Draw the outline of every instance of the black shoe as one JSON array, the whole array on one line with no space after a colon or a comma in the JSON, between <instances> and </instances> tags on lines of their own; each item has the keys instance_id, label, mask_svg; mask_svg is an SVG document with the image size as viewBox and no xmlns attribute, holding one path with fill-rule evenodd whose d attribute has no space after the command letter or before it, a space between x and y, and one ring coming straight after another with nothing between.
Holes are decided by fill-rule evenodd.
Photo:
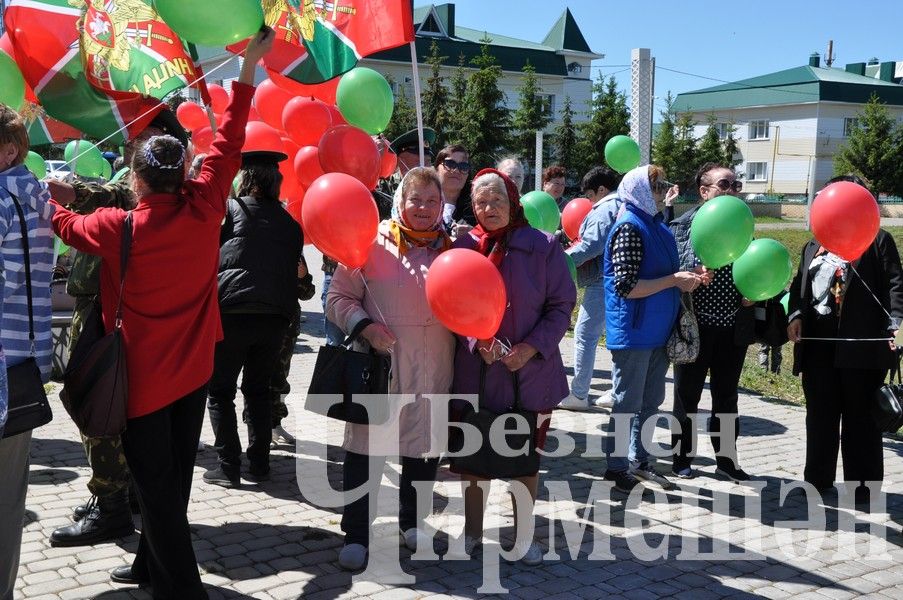
<instances>
[{"instance_id":1,"label":"black shoe","mask_svg":"<svg viewBox=\"0 0 903 600\"><path fill-rule=\"evenodd\" d=\"M133 574L133 570L131 564L113 569L110 574L111 581L117 583L142 586L150 583L150 580L148 576L137 576Z\"/></svg>"},{"instance_id":2,"label":"black shoe","mask_svg":"<svg viewBox=\"0 0 903 600\"><path fill-rule=\"evenodd\" d=\"M736 483L742 483L750 480L751 478L746 472L732 464L724 464L717 467L715 473Z\"/></svg>"},{"instance_id":3,"label":"black shoe","mask_svg":"<svg viewBox=\"0 0 903 600\"><path fill-rule=\"evenodd\" d=\"M134 526L124 491L108 497L92 499L88 512L78 521L72 525L57 529L50 535L50 544L54 547L69 547L91 545L128 536L134 532Z\"/></svg>"},{"instance_id":4,"label":"black shoe","mask_svg":"<svg viewBox=\"0 0 903 600\"><path fill-rule=\"evenodd\" d=\"M639 480L627 471L619 471L617 472L608 470L604 475L604 479L615 483L615 489L628 494L636 487L640 484Z\"/></svg>"},{"instance_id":5,"label":"black shoe","mask_svg":"<svg viewBox=\"0 0 903 600\"><path fill-rule=\"evenodd\" d=\"M638 481L646 483L652 483L667 491L675 489L675 484L659 473L647 462L642 462L629 471Z\"/></svg>"},{"instance_id":6,"label":"black shoe","mask_svg":"<svg viewBox=\"0 0 903 600\"><path fill-rule=\"evenodd\" d=\"M215 468L205 472L203 476L203 480L208 483L228 488L236 488L240 486L240 479L238 475L231 475L227 473L221 468Z\"/></svg>"},{"instance_id":7,"label":"black shoe","mask_svg":"<svg viewBox=\"0 0 903 600\"><path fill-rule=\"evenodd\" d=\"M252 465L249 469L246 477L249 481L256 482L270 481L270 468L268 465L263 467L257 467Z\"/></svg>"},{"instance_id":8,"label":"black shoe","mask_svg":"<svg viewBox=\"0 0 903 600\"><path fill-rule=\"evenodd\" d=\"M91 508L97 497L93 496L88 502L77 506L73 509L73 521L80 521L84 516L90 512Z\"/></svg>"}]
</instances>

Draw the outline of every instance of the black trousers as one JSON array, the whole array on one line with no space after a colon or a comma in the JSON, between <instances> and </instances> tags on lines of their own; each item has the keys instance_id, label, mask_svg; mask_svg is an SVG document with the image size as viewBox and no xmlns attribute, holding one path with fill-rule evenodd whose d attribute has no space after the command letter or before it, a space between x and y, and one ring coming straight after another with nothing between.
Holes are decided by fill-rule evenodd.
<instances>
[{"instance_id":1,"label":"black trousers","mask_svg":"<svg viewBox=\"0 0 903 600\"><path fill-rule=\"evenodd\" d=\"M241 389L245 402L244 420L248 425L249 446L246 453L253 469L266 472L269 468L269 455L272 438L272 402L269 390L270 379L277 366L278 357L289 321L280 315L258 314L233 314L225 313L221 315L225 338L216 345L213 372L209 385L208 409L215 438L214 443L223 471L230 475L239 475L241 463L241 445L238 433L235 402L239 374L243 371Z\"/></svg>"},{"instance_id":2,"label":"black trousers","mask_svg":"<svg viewBox=\"0 0 903 600\"><path fill-rule=\"evenodd\" d=\"M738 411L738 386L747 347L735 344L735 336L733 327L714 327L700 326L700 351L696 362L684 365L675 365L675 387L674 414L681 426L681 433L672 433L672 444L675 448L674 468L688 467L692 462L689 453L698 451L696 440L697 436L689 415L696 414L707 375L710 375L710 390L712 398L711 418L709 422L709 434L718 434L729 419L733 420L735 433L733 440L728 440L729 445L722 450L720 436L713 435L711 439L718 466L736 466L736 439L739 434L739 421L736 416Z\"/></svg>"},{"instance_id":3,"label":"black trousers","mask_svg":"<svg viewBox=\"0 0 903 600\"><path fill-rule=\"evenodd\" d=\"M876 391L882 384L886 371L878 370L827 368L805 368L802 373L802 384L806 402L806 459L804 479L819 489L829 488L834 484L839 448L842 452L844 480L856 482L882 481L884 475L882 437L869 412Z\"/></svg>"},{"instance_id":4,"label":"black trousers","mask_svg":"<svg viewBox=\"0 0 903 600\"><path fill-rule=\"evenodd\" d=\"M192 545L187 513L198 442L203 421L206 385L171 404L150 414L128 420L126 430L122 435L123 448L137 492L142 518L142 529L138 548L133 564L133 573L140 577L150 577L154 599L204 599L208 597L202 586Z\"/></svg>"},{"instance_id":5,"label":"black trousers","mask_svg":"<svg viewBox=\"0 0 903 600\"><path fill-rule=\"evenodd\" d=\"M370 456L347 451L343 467L343 491L351 491L363 485L368 486L368 493L359 499L345 506L340 526L345 535L345 544L358 544L369 546L369 531L376 516L376 501L386 457L374 457L374 467L381 477L370 478L369 467ZM416 506L416 490L413 485L413 481L435 481L439 458L421 458L401 457L401 466L399 510L399 528L403 531L418 526L427 515L417 515ZM370 505L371 499L373 503L372 510Z\"/></svg>"}]
</instances>

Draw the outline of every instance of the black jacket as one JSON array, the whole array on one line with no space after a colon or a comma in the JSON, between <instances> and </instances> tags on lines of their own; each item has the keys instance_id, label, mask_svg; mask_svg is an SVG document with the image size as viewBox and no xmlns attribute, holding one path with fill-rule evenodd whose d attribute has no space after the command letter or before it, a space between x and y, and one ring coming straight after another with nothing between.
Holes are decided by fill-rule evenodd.
<instances>
[{"instance_id":1,"label":"black jacket","mask_svg":"<svg viewBox=\"0 0 903 600\"><path fill-rule=\"evenodd\" d=\"M897 247L891 235L880 229L875 240L860 258L852 263L859 276L851 271L848 286L843 299L836 338L867 338L890 337L903 318L903 272ZM871 342L835 342L834 367L860 369L888 369L894 365L894 356L886 341ZM791 285L788 308L790 318L802 318L802 334L805 338L815 316L811 298L811 283L809 279L809 267L821 245L814 238L804 246L799 269ZM794 346L794 374L799 374L804 368L804 358L808 344L826 344L831 342L802 341ZM880 301L885 310L880 307L865 286L863 280Z\"/></svg>"},{"instance_id":2,"label":"black jacket","mask_svg":"<svg viewBox=\"0 0 903 600\"><path fill-rule=\"evenodd\" d=\"M297 272L303 241L300 227L277 200L259 200L249 197L229 200L220 239L221 246L218 276L220 309L226 313L280 314L290 320L297 308Z\"/></svg>"}]
</instances>

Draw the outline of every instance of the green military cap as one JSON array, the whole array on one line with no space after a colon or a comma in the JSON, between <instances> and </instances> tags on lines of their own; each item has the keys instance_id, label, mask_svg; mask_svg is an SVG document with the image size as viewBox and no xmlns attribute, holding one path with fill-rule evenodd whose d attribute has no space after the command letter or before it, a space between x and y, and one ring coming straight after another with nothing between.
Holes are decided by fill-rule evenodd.
<instances>
[{"instance_id":1,"label":"green military cap","mask_svg":"<svg viewBox=\"0 0 903 600\"><path fill-rule=\"evenodd\" d=\"M415 154L419 154L418 144L419 144L418 129L412 129L399 136L391 142L390 147L395 154L399 154L406 149ZM433 152L429 147L436 142L436 133L432 128L424 127L423 132L426 154L432 156Z\"/></svg>"}]
</instances>

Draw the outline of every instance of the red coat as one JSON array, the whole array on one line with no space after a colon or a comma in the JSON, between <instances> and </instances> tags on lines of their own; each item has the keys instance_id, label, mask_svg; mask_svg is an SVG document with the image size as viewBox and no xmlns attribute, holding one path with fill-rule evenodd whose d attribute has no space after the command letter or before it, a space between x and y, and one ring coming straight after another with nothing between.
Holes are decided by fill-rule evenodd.
<instances>
[{"instance_id":1,"label":"red coat","mask_svg":"<svg viewBox=\"0 0 903 600\"><path fill-rule=\"evenodd\" d=\"M129 382L128 418L135 418L157 411L205 384L212 374L215 343L222 338L217 291L220 230L232 181L240 167L247 119L254 88L236 82L233 86L233 98L223 117L222 125L197 178L186 182L178 194L153 194L141 198L133 212L134 232L123 295L123 332L127 358ZM127 212L117 208L102 208L84 217L57 205L52 221L57 235L76 250L102 256L101 293L104 322L108 331L112 328L119 296L121 231Z\"/></svg>"}]
</instances>

